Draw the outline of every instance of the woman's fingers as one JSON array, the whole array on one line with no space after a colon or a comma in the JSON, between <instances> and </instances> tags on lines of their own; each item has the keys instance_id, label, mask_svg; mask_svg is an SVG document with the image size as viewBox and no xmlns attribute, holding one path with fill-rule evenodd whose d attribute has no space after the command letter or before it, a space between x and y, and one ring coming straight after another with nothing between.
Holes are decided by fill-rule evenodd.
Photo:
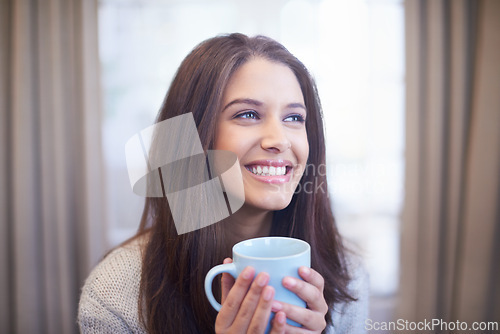
<instances>
[{"instance_id":1,"label":"woman's fingers","mask_svg":"<svg viewBox=\"0 0 500 334\"><path fill-rule=\"evenodd\" d=\"M270 333L271 334L281 334L285 333L286 325L286 314L282 311L276 313L274 318L272 322L272 327Z\"/></svg>"},{"instance_id":2,"label":"woman's fingers","mask_svg":"<svg viewBox=\"0 0 500 334\"><path fill-rule=\"evenodd\" d=\"M228 294L235 282L235 280L231 275L227 273L223 273L222 275L221 282L221 304L223 304ZM224 264L231 263L232 263L232 259L230 258L226 258L223 262Z\"/></svg>"},{"instance_id":3,"label":"woman's fingers","mask_svg":"<svg viewBox=\"0 0 500 334\"><path fill-rule=\"evenodd\" d=\"M250 327L252 328L251 332L256 333L265 330L271 309L272 297L268 299L270 291L274 296L274 290L265 289L269 281L269 274L262 272L256 276L241 305L233 324L232 329L234 329L240 333L246 333ZM267 318L264 316L267 312Z\"/></svg>"},{"instance_id":4,"label":"woman's fingers","mask_svg":"<svg viewBox=\"0 0 500 334\"><path fill-rule=\"evenodd\" d=\"M226 331L242 333L248 332L261 333L266 329L272 311L276 312L272 325L271 333L302 333L321 332L326 326L325 315L329 309L323 295L324 281L322 276L312 269L304 267L299 268L299 274L302 279L290 277L285 277L282 282L283 286L293 292L307 304L308 308L301 307L274 301L274 288L268 285L270 276L266 273L261 273L254 278L255 270L251 267L246 267L235 281L230 275L223 276L221 281L222 295L222 307L216 320L216 328ZM302 325L303 329L286 324L286 317ZM231 259L224 259L224 263L230 263Z\"/></svg>"},{"instance_id":5,"label":"woman's fingers","mask_svg":"<svg viewBox=\"0 0 500 334\"><path fill-rule=\"evenodd\" d=\"M314 269L303 266L301 267L300 267L298 271L300 276L307 282L308 282L318 288L318 291L319 289L321 293L323 293L324 287L324 278L316 271Z\"/></svg>"},{"instance_id":6,"label":"woman's fingers","mask_svg":"<svg viewBox=\"0 0 500 334\"><path fill-rule=\"evenodd\" d=\"M275 305L279 304L279 307L273 307L273 311L277 311L284 312L288 319L292 320L300 324L306 329L315 331L317 330L322 331L326 326L326 322L324 314L307 309L298 306L280 302L273 304ZM289 330L286 331L288 334Z\"/></svg>"},{"instance_id":7,"label":"woman's fingers","mask_svg":"<svg viewBox=\"0 0 500 334\"><path fill-rule=\"evenodd\" d=\"M251 267L247 267L240 274L228 292L225 292L225 298L216 321L216 332L223 332L228 331L236 333L244 333L248 332L257 333L263 333L265 330L269 321L274 294L274 288L268 285L270 276L266 273L259 273L254 280L255 270ZM224 289L229 288L228 284Z\"/></svg>"},{"instance_id":8,"label":"woman's fingers","mask_svg":"<svg viewBox=\"0 0 500 334\"><path fill-rule=\"evenodd\" d=\"M246 267L241 273L236 280L233 286L230 290L225 299L218 316L216 323L216 327L221 326L224 328L228 328L233 322L240 309L240 307L245 297L254 277L255 273L255 269L251 267Z\"/></svg>"},{"instance_id":9,"label":"woman's fingers","mask_svg":"<svg viewBox=\"0 0 500 334\"><path fill-rule=\"evenodd\" d=\"M324 286L324 280L322 276L313 269L302 266L299 270L299 274L302 279L291 277L286 277L281 281L284 287L293 292L307 304L307 308L297 306L280 302L274 302L272 310L275 312L281 311L285 313L287 318L301 324L304 328L299 328L287 325L285 329L286 333L307 333L311 331L315 332L321 332L326 326L325 316L328 311L328 306L324 298L323 292Z\"/></svg>"},{"instance_id":10,"label":"woman's fingers","mask_svg":"<svg viewBox=\"0 0 500 334\"><path fill-rule=\"evenodd\" d=\"M271 313L271 307L274 296L275 291L273 287L269 286L265 286L262 291L257 307L254 313L248 329L249 333L263 333L267 326L268 325Z\"/></svg>"},{"instance_id":11,"label":"woman's fingers","mask_svg":"<svg viewBox=\"0 0 500 334\"><path fill-rule=\"evenodd\" d=\"M324 281L321 275L312 269L304 267L300 267L299 273L304 280L291 277L285 277L282 282L284 287L297 294L298 297L305 301L309 309L320 312L324 314L328 311L328 306L324 298L323 293Z\"/></svg>"}]
</instances>

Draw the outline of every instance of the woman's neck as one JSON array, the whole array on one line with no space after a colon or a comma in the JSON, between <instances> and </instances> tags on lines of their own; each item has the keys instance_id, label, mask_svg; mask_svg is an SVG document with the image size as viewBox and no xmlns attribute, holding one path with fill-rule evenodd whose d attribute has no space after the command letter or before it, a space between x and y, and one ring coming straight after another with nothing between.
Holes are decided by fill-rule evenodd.
<instances>
[{"instance_id":1,"label":"woman's neck","mask_svg":"<svg viewBox=\"0 0 500 334\"><path fill-rule=\"evenodd\" d=\"M225 231L226 239L230 247L243 240L259 237L269 236L271 229L273 213L272 211L264 211L255 209L244 205L242 208L221 222Z\"/></svg>"}]
</instances>

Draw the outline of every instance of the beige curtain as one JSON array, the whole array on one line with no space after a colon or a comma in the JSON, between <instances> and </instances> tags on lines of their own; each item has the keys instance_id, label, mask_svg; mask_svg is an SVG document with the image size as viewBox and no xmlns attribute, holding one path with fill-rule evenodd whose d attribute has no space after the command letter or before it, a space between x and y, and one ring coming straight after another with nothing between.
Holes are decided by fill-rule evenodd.
<instances>
[{"instance_id":1,"label":"beige curtain","mask_svg":"<svg viewBox=\"0 0 500 334\"><path fill-rule=\"evenodd\" d=\"M91 267L99 260L105 247L103 210L104 205L100 125L101 112L97 46L97 1L75 0L49 0L45 1L7 0L0 3L0 240L0 333L77 333L76 314L80 288Z\"/></svg>"},{"instance_id":2,"label":"beige curtain","mask_svg":"<svg viewBox=\"0 0 500 334\"><path fill-rule=\"evenodd\" d=\"M434 0L430 1L406 0L407 78L406 194L402 230L402 238L400 302L397 317L411 321L422 321L436 318L445 321L463 321L471 324L476 321L500 321L500 7L500 1Z\"/></svg>"}]
</instances>

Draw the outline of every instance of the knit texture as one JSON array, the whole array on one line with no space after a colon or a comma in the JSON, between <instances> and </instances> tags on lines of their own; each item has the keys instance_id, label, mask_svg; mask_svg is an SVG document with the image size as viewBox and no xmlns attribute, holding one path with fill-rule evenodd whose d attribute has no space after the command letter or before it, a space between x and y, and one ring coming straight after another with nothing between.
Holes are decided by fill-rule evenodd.
<instances>
[{"instance_id":1,"label":"knit texture","mask_svg":"<svg viewBox=\"0 0 500 334\"><path fill-rule=\"evenodd\" d=\"M81 333L147 333L139 321L138 301L141 272L141 248L140 241L136 241L116 249L107 256L94 268L83 287L79 305L78 322ZM353 279L350 283L349 290L358 300L354 302L336 305L333 311L333 318L334 328L329 328L327 332L335 334L346 333L365 333L364 325L368 314L368 303L369 295L367 274L360 264L351 264Z\"/></svg>"}]
</instances>

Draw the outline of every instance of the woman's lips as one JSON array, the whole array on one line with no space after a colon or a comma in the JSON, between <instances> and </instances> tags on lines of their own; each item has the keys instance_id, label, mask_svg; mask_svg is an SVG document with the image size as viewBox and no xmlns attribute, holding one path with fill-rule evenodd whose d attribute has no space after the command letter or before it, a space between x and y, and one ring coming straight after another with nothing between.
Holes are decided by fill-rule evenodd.
<instances>
[{"instance_id":1,"label":"woman's lips","mask_svg":"<svg viewBox=\"0 0 500 334\"><path fill-rule=\"evenodd\" d=\"M286 160L257 160L245 165L246 170L254 177L261 182L277 184L282 183L286 183L290 181L291 175L293 171L293 165L290 161Z\"/></svg>"}]
</instances>

